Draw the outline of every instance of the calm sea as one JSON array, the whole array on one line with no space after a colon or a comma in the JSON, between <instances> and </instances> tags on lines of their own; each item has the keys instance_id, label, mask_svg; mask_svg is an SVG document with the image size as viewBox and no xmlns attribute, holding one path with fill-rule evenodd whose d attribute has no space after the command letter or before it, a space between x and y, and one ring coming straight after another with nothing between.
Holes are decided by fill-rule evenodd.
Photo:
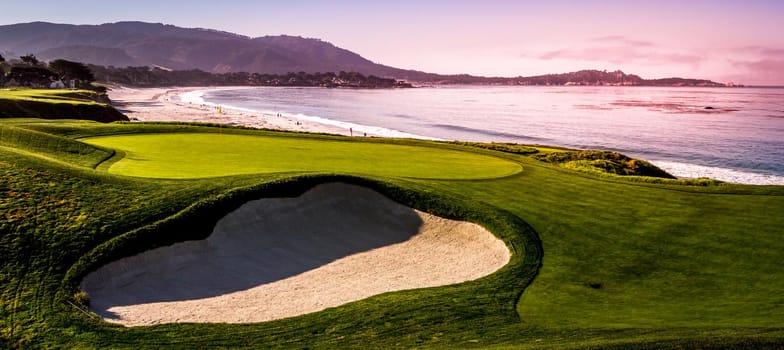
<instances>
[{"instance_id":1,"label":"calm sea","mask_svg":"<svg viewBox=\"0 0 784 350\"><path fill-rule=\"evenodd\" d=\"M784 184L784 88L661 88L639 87L476 87L472 86L379 90L330 89L318 88L265 88L198 92L206 102L268 113L277 113L346 128L353 128L354 132L396 137L414 137L451 140L494 141L555 145L575 148L613 150L648 160L680 177L710 177L730 182L760 184Z\"/></svg>"}]
</instances>

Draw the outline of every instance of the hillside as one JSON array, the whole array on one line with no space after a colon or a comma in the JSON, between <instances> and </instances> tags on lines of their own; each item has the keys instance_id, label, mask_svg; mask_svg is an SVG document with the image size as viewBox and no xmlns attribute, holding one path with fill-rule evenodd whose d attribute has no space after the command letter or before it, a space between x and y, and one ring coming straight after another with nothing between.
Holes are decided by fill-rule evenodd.
<instances>
[{"instance_id":1,"label":"hillside","mask_svg":"<svg viewBox=\"0 0 784 350\"><path fill-rule=\"evenodd\" d=\"M552 74L528 77L510 78L514 85L582 85L595 86L600 85L623 86L709 86L713 87L724 86L723 84L701 79L669 78L661 79L644 79L637 75L633 74L627 74L619 70L613 72L593 70L581 70L581 71L559 74Z\"/></svg>"},{"instance_id":2,"label":"hillside","mask_svg":"<svg viewBox=\"0 0 784 350\"><path fill-rule=\"evenodd\" d=\"M228 32L198 28L183 28L158 23L122 22L97 25L77 25L34 22L0 26L0 53L6 57L15 57L32 53L42 60L64 59L102 66L124 67L129 66L161 67L167 70L199 70L215 74L235 72L282 74L293 72L317 73L346 71L370 75L437 84L548 85L621 85L644 86L724 86L722 84L706 80L677 78L655 79L644 79L636 75L615 71L582 70L577 72L526 77L483 77L464 74L444 75L396 68L373 62L353 52L318 39L282 35L253 38Z\"/></svg>"},{"instance_id":3,"label":"hillside","mask_svg":"<svg viewBox=\"0 0 784 350\"><path fill-rule=\"evenodd\" d=\"M128 118L112 106L108 98L105 94L87 90L43 89L0 89L0 119L7 118L32 118L55 119L83 119L101 122L128 121Z\"/></svg>"},{"instance_id":4,"label":"hillside","mask_svg":"<svg viewBox=\"0 0 784 350\"><path fill-rule=\"evenodd\" d=\"M44 61L59 58L106 66L158 66L176 70L197 69L214 73L237 72L253 72L277 74L292 72L328 72L351 71L374 75L407 78L414 76L417 72L398 69L374 63L353 52L340 48L322 40L289 36L268 36L253 38L216 30L193 28L182 28L170 25L139 22L122 22L97 25L75 25L35 22L0 26L0 52L9 57L32 53Z\"/></svg>"}]
</instances>

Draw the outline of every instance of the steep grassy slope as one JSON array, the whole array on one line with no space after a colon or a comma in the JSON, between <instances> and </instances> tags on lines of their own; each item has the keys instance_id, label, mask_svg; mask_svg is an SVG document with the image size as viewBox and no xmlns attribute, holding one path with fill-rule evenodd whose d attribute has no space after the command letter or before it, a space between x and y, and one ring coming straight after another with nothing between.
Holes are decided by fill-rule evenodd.
<instances>
[{"instance_id":1,"label":"steep grassy slope","mask_svg":"<svg viewBox=\"0 0 784 350\"><path fill-rule=\"evenodd\" d=\"M35 118L58 119L82 119L103 122L126 121L129 119L107 103L101 102L102 97L93 91L83 90L27 89L0 89L0 118Z\"/></svg>"},{"instance_id":2,"label":"steep grassy slope","mask_svg":"<svg viewBox=\"0 0 784 350\"><path fill-rule=\"evenodd\" d=\"M517 348L779 348L784 345L784 276L778 265L783 258L784 187L715 185L702 187L632 182L615 177L602 177L544 163L527 156L418 141L356 140L335 137L187 126L14 121L14 126L65 138L134 133L182 133L199 138L210 138L210 133L255 135L288 148L292 139L320 142L344 141L340 152L325 146L319 156L339 159L350 165L340 169L326 169L331 173L275 172L185 180L161 180L125 177L90 168L92 154L60 157L56 151L35 148L49 141L30 141L35 147L0 146L0 206L5 219L0 226L0 347L151 348L237 347L268 348L512 347ZM266 323L241 325L179 324L126 328L105 324L80 311L73 297L79 277L100 264L159 245L206 235L219 217L251 197L294 195L315 184L328 181L344 181L371 187L400 202L434 213L479 222L504 239L513 251L511 264L489 277L459 285L386 294L314 314ZM523 167L520 173L502 178L473 180L413 179L371 168L352 169L363 149L392 143L425 150L469 152L482 160L502 158ZM337 171L364 174L361 178L332 174ZM433 173L441 172L435 156ZM377 147L381 155L389 150ZM469 171L485 171L478 166Z\"/></svg>"},{"instance_id":3,"label":"steep grassy slope","mask_svg":"<svg viewBox=\"0 0 784 350\"><path fill-rule=\"evenodd\" d=\"M89 144L82 143L72 139L11 125L0 125L0 146L12 148L18 151L28 151L32 156L45 157L53 161L61 161L72 164L92 168L116 154L113 150L94 146Z\"/></svg>"}]
</instances>

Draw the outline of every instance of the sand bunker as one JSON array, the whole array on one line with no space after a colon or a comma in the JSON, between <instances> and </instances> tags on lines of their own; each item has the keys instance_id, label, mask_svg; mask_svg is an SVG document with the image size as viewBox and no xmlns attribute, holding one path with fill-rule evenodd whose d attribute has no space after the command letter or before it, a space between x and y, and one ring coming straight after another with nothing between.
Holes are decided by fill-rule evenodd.
<instances>
[{"instance_id":1,"label":"sand bunker","mask_svg":"<svg viewBox=\"0 0 784 350\"><path fill-rule=\"evenodd\" d=\"M108 321L133 326L178 322L217 322L236 323L269 321L318 311L386 292L459 283L488 275L506 264L510 258L508 249L503 242L478 225L436 217L398 204L372 190L352 185L334 183L317 186L300 197L263 199L249 202L220 220L207 240L184 242L152 250L111 263L88 275L81 286L91 296L91 309Z\"/></svg>"}]
</instances>

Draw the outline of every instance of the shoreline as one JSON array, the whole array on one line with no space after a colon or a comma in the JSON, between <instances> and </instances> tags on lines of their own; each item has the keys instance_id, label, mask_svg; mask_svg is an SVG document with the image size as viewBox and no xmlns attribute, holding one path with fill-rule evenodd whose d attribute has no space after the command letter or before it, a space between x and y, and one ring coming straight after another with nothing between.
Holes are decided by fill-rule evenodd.
<instances>
[{"instance_id":1,"label":"shoreline","mask_svg":"<svg viewBox=\"0 0 784 350\"><path fill-rule=\"evenodd\" d=\"M181 100L180 95L191 92L204 91L250 89L255 87L239 86L235 87L179 87L157 88L134 88L120 87L109 90L108 95L115 107L134 121L163 121L216 123L266 129L293 131L315 133L324 133L348 136L352 136L351 130L339 127L300 119L283 114L265 113L243 109L227 107Z\"/></svg>"},{"instance_id":2,"label":"shoreline","mask_svg":"<svg viewBox=\"0 0 784 350\"><path fill-rule=\"evenodd\" d=\"M254 128L360 137L393 137L432 140L445 140L422 136L384 128L343 122L311 116L257 111L237 107L218 105L203 101L200 92L227 90L254 89L258 87L240 86L202 86L192 87L138 88L119 87L109 90L108 94L114 106L133 121L190 122L215 123L250 127ZM754 185L784 185L784 177L775 175L735 169L705 166L668 160L652 160L641 157L679 178L697 178L706 177L730 183ZM183 94L194 93L189 99L182 99Z\"/></svg>"}]
</instances>

